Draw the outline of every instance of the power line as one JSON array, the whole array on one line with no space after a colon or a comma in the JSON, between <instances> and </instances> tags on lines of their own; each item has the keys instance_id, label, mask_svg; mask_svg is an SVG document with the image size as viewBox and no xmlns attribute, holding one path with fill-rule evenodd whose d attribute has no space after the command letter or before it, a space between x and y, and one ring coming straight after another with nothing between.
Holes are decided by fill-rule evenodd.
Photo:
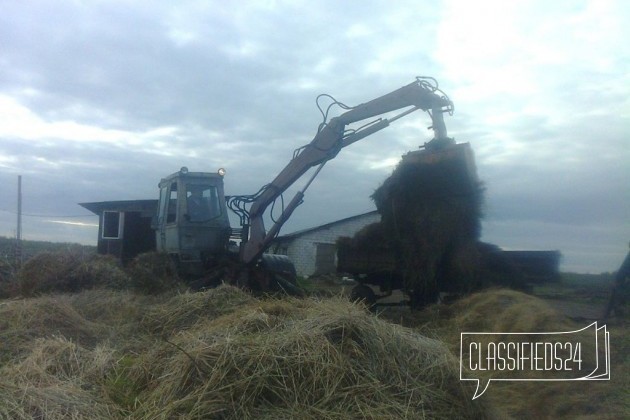
<instances>
[{"instance_id":1,"label":"power line","mask_svg":"<svg viewBox=\"0 0 630 420\"><path fill-rule=\"evenodd\" d=\"M49 218L82 218L93 217L97 217L99 216L94 214L90 215L54 215L36 214L32 214L22 213L22 216L30 217ZM0 211L16 215L18 214L17 212L5 209L0 209Z\"/></svg>"}]
</instances>

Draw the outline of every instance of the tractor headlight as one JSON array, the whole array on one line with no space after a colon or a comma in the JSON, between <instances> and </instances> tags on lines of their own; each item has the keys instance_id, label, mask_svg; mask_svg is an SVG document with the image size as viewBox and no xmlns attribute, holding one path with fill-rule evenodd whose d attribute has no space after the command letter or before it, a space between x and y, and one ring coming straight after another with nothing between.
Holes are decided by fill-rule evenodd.
<instances>
[{"instance_id":1,"label":"tractor headlight","mask_svg":"<svg viewBox=\"0 0 630 420\"><path fill-rule=\"evenodd\" d=\"M226 174L226 170L223 168L219 168L217 172L220 176L224 176Z\"/></svg>"}]
</instances>

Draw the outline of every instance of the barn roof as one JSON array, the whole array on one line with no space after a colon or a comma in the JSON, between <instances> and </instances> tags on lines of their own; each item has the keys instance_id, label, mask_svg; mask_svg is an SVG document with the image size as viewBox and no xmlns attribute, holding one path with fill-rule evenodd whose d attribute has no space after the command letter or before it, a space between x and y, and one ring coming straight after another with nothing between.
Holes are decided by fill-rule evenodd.
<instances>
[{"instance_id":1,"label":"barn roof","mask_svg":"<svg viewBox=\"0 0 630 420\"><path fill-rule=\"evenodd\" d=\"M279 236L274 240L277 242L291 240L302 235L316 231L326 229L341 224L368 216L378 214L378 210L374 210L369 212L357 215L352 216L325 224L301 230L288 234Z\"/></svg>"},{"instance_id":2,"label":"barn roof","mask_svg":"<svg viewBox=\"0 0 630 420\"><path fill-rule=\"evenodd\" d=\"M109 211L132 212L132 211L139 212L146 216L151 216L156 213L158 200L152 199L154 200L130 200L108 201L98 202L80 203L78 204L95 214L100 215L105 211Z\"/></svg>"}]
</instances>

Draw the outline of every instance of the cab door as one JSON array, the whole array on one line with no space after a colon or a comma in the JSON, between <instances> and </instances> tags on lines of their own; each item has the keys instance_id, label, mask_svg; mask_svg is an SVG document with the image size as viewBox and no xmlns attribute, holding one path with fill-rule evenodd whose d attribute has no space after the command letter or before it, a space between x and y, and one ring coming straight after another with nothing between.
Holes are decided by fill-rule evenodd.
<instances>
[{"instance_id":1,"label":"cab door","mask_svg":"<svg viewBox=\"0 0 630 420\"><path fill-rule=\"evenodd\" d=\"M165 252L175 252L179 249L178 218L180 213L179 209L177 196L178 192L178 184L176 180L171 180L160 184L160 197L158 205L157 225L156 234L156 243L158 251Z\"/></svg>"}]
</instances>

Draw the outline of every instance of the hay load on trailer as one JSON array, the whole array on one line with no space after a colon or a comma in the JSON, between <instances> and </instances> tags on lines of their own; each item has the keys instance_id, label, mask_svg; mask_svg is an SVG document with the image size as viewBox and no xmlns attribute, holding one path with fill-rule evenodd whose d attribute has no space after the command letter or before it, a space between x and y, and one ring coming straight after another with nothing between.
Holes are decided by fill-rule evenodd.
<instances>
[{"instance_id":1,"label":"hay load on trailer","mask_svg":"<svg viewBox=\"0 0 630 420\"><path fill-rule=\"evenodd\" d=\"M398 260L397 264L403 272L403 283L416 305L435 301L441 287L444 291L455 292L473 281L470 277L478 258L474 244L479 240L482 198L482 189L477 177L472 150L467 142L439 150L425 150L406 154L392 174L373 194L373 198L382 217L382 223L392 239L392 245ZM442 281L438 287L438 278Z\"/></svg>"},{"instance_id":2,"label":"hay load on trailer","mask_svg":"<svg viewBox=\"0 0 630 420\"><path fill-rule=\"evenodd\" d=\"M406 154L390 176L374 193L372 197L382 218L380 224L369 226L351 239L341 239L338 243L339 270L360 275L359 280L362 284L354 291L355 297L375 301L377 297L367 288L366 284L378 285L384 291L401 288L410 296L412 306L419 306L436 300L440 292L457 293L470 290L476 286L475 274L482 258L478 245L480 225L483 189L477 177L473 153L468 143L452 144L430 147Z\"/></svg>"}]
</instances>

